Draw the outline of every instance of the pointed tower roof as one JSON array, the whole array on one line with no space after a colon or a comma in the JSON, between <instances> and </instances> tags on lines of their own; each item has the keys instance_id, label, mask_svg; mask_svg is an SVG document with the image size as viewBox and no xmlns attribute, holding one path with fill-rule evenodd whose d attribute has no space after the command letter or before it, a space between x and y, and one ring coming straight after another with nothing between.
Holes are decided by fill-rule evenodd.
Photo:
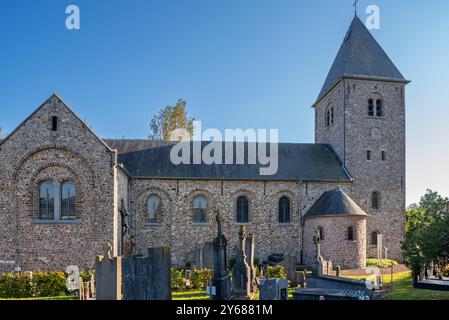
<instances>
[{"instance_id":1,"label":"pointed tower roof","mask_svg":"<svg viewBox=\"0 0 449 320\"><path fill-rule=\"evenodd\" d=\"M394 81L408 83L401 73L396 67L382 48L359 18L356 15L353 20L327 77L315 104L319 102L338 82L344 78L354 78L373 79Z\"/></svg>"},{"instance_id":2,"label":"pointed tower roof","mask_svg":"<svg viewBox=\"0 0 449 320\"><path fill-rule=\"evenodd\" d=\"M338 188L323 193L321 196L312 206L306 213L304 217L308 218L312 217L323 216L348 215L367 216L367 214L340 188Z\"/></svg>"}]
</instances>

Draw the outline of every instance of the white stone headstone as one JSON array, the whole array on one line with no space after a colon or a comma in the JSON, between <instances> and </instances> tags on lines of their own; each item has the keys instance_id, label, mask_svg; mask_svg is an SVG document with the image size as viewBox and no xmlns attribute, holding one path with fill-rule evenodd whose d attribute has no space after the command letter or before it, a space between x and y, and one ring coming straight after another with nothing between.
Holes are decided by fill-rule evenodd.
<instances>
[{"instance_id":1,"label":"white stone headstone","mask_svg":"<svg viewBox=\"0 0 449 320\"><path fill-rule=\"evenodd\" d=\"M80 289L79 278L80 274L79 269L79 267L75 265L71 265L66 268L67 277L66 282L67 291L68 289L69 293L71 291L79 290Z\"/></svg>"}]
</instances>

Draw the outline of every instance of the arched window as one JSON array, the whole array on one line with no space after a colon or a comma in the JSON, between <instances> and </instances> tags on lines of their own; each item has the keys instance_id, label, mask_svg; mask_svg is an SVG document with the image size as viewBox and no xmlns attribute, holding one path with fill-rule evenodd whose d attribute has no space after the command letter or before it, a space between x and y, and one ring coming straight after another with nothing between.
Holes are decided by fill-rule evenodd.
<instances>
[{"instance_id":1,"label":"arched window","mask_svg":"<svg viewBox=\"0 0 449 320\"><path fill-rule=\"evenodd\" d=\"M376 232L372 232L371 237L371 245L376 246L378 243L378 237L377 239L378 233Z\"/></svg>"},{"instance_id":2,"label":"arched window","mask_svg":"<svg viewBox=\"0 0 449 320\"><path fill-rule=\"evenodd\" d=\"M153 223L157 223L160 217L160 212L161 200L159 196L153 195L148 198L148 222Z\"/></svg>"},{"instance_id":3,"label":"arched window","mask_svg":"<svg viewBox=\"0 0 449 320\"><path fill-rule=\"evenodd\" d=\"M349 228L348 226L347 233L347 237L348 241L354 241L354 231L352 226L350 226Z\"/></svg>"},{"instance_id":4,"label":"arched window","mask_svg":"<svg viewBox=\"0 0 449 320\"><path fill-rule=\"evenodd\" d=\"M249 210L248 199L244 196L240 196L237 200L237 215L236 219L237 223L248 223L249 221L249 213L248 215Z\"/></svg>"},{"instance_id":5,"label":"arched window","mask_svg":"<svg viewBox=\"0 0 449 320\"><path fill-rule=\"evenodd\" d=\"M383 104L381 99L377 99L376 102L376 116L378 117L382 117L383 115Z\"/></svg>"},{"instance_id":6,"label":"arched window","mask_svg":"<svg viewBox=\"0 0 449 320\"><path fill-rule=\"evenodd\" d=\"M382 161L386 161L387 160L386 157L386 151L381 151L381 157Z\"/></svg>"},{"instance_id":7,"label":"arched window","mask_svg":"<svg viewBox=\"0 0 449 320\"><path fill-rule=\"evenodd\" d=\"M285 223L283 224L290 223L290 202L289 198L285 197L282 197L279 201L279 223Z\"/></svg>"},{"instance_id":8,"label":"arched window","mask_svg":"<svg viewBox=\"0 0 449 320\"><path fill-rule=\"evenodd\" d=\"M327 127L331 126L334 122L334 108L332 107L328 107L326 110L325 121L326 127Z\"/></svg>"},{"instance_id":9,"label":"arched window","mask_svg":"<svg viewBox=\"0 0 449 320\"><path fill-rule=\"evenodd\" d=\"M39 192L40 196L39 205L39 219L46 220L50 220L54 219L54 186L53 182L49 181L43 181L39 186Z\"/></svg>"},{"instance_id":10,"label":"arched window","mask_svg":"<svg viewBox=\"0 0 449 320\"><path fill-rule=\"evenodd\" d=\"M207 205L207 199L204 195L200 195L193 198L193 222L196 223L206 223Z\"/></svg>"},{"instance_id":11,"label":"arched window","mask_svg":"<svg viewBox=\"0 0 449 320\"><path fill-rule=\"evenodd\" d=\"M371 208L375 210L378 210L380 206L380 196L379 192L372 192L371 199Z\"/></svg>"},{"instance_id":12,"label":"arched window","mask_svg":"<svg viewBox=\"0 0 449 320\"><path fill-rule=\"evenodd\" d=\"M324 228L320 226L319 228L318 226L318 232L320 239L320 241L323 241L325 237L324 230Z\"/></svg>"},{"instance_id":13,"label":"arched window","mask_svg":"<svg viewBox=\"0 0 449 320\"><path fill-rule=\"evenodd\" d=\"M76 188L74 183L70 181L67 181L62 184L61 189L61 219L66 220L73 219L76 217L75 208L75 204Z\"/></svg>"},{"instance_id":14,"label":"arched window","mask_svg":"<svg viewBox=\"0 0 449 320\"><path fill-rule=\"evenodd\" d=\"M381 117L384 115L384 111L383 100L380 98L378 98L374 99L372 98L368 100L368 116L374 117Z\"/></svg>"}]
</instances>

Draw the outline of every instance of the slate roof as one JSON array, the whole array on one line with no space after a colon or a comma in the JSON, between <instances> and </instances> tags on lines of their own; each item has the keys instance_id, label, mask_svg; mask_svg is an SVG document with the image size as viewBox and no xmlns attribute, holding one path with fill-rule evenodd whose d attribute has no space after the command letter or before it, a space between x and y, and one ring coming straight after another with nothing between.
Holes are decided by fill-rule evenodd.
<instances>
[{"instance_id":1,"label":"slate roof","mask_svg":"<svg viewBox=\"0 0 449 320\"><path fill-rule=\"evenodd\" d=\"M356 15L351 24L343 42L326 79L315 104L321 100L341 79L354 77L371 78L403 82L408 82L394 64L360 19Z\"/></svg>"},{"instance_id":2,"label":"slate roof","mask_svg":"<svg viewBox=\"0 0 449 320\"><path fill-rule=\"evenodd\" d=\"M351 215L368 216L341 188L339 188L324 192L320 197L305 214L304 217L310 217L336 215Z\"/></svg>"},{"instance_id":3,"label":"slate roof","mask_svg":"<svg viewBox=\"0 0 449 320\"><path fill-rule=\"evenodd\" d=\"M105 143L118 151L118 160L132 177L151 178L182 179L238 180L306 181L320 181L347 182L351 181L351 177L336 155L332 147L326 144L294 144L282 143L278 144L278 172L271 176L263 176L259 174L260 162L256 165L247 164L247 157L248 143L245 143L245 164L225 165L187 164L174 165L170 159L170 152L175 142L143 140L112 140L104 139ZM203 149L210 142L202 142ZM222 160L226 156L223 148ZM234 142L234 159L236 147Z\"/></svg>"}]
</instances>

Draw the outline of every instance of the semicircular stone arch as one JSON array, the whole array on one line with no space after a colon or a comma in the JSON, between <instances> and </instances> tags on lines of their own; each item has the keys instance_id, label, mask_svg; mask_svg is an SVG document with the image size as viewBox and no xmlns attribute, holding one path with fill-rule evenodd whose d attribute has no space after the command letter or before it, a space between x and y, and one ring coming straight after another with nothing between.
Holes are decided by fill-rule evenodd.
<instances>
[{"instance_id":1,"label":"semicircular stone arch","mask_svg":"<svg viewBox=\"0 0 449 320\"><path fill-rule=\"evenodd\" d=\"M97 211L96 202L93 198L92 192L95 188L95 176L88 164L84 159L67 149L45 148L39 148L38 151L32 152L22 159L16 167L14 183L16 192L15 203L17 214L24 217L35 218L38 211L38 187L40 182L48 180L55 182L74 181L77 190L76 201L77 214L83 212L83 209L89 207L93 213Z\"/></svg>"},{"instance_id":2,"label":"semicircular stone arch","mask_svg":"<svg viewBox=\"0 0 449 320\"><path fill-rule=\"evenodd\" d=\"M13 181L16 181L19 174L22 169L26 163L37 155L41 154L44 152L49 152L54 151L61 152L72 157L76 158L83 163L85 167L89 170L90 175L93 181L96 175L94 169L89 165L89 161L77 152L63 145L52 144L50 145L44 145L36 148L26 153L14 166L13 177L12 175ZM56 156L56 157L48 159L56 159L61 158L60 156Z\"/></svg>"}]
</instances>

